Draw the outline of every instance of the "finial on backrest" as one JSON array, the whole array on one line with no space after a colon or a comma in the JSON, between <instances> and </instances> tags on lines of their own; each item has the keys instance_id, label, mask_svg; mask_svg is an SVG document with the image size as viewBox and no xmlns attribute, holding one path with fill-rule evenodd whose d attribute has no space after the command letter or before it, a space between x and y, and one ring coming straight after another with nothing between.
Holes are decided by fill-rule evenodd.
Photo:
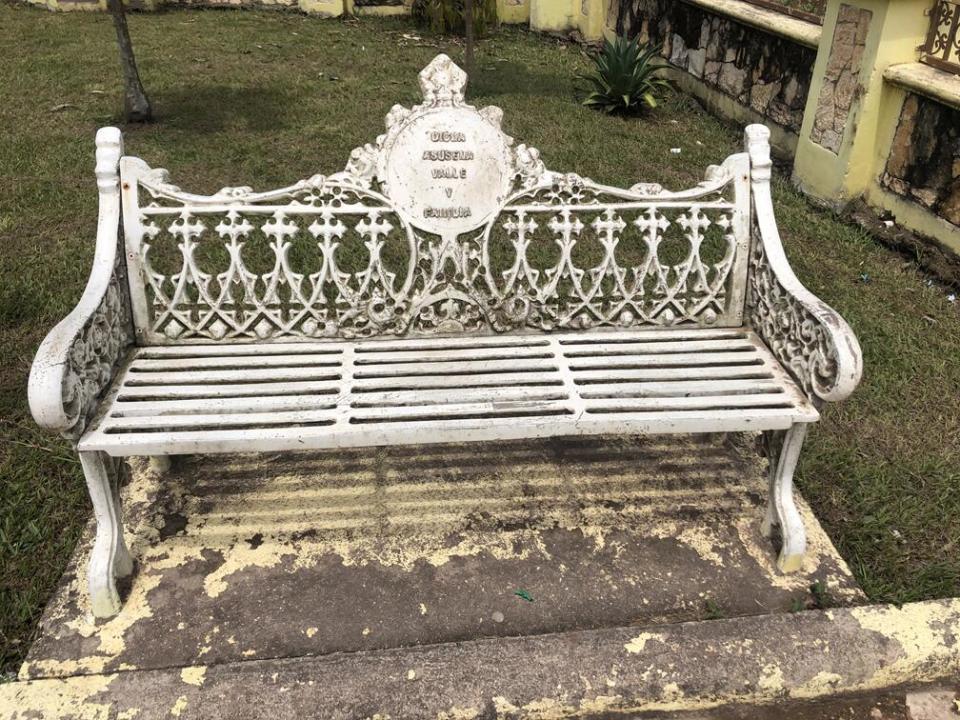
<instances>
[{"instance_id":1,"label":"finial on backrest","mask_svg":"<svg viewBox=\"0 0 960 720\"><path fill-rule=\"evenodd\" d=\"M100 193L118 192L119 180L119 161L123 153L123 141L121 131L115 127L104 127L99 129L96 135L96 161L95 172Z\"/></svg>"},{"instance_id":2,"label":"finial on backrest","mask_svg":"<svg viewBox=\"0 0 960 720\"><path fill-rule=\"evenodd\" d=\"M761 124L751 124L746 127L744 133L744 148L749 153L751 164L751 180L755 183L765 183L770 181L772 164L771 160L769 139L770 133L768 128Z\"/></svg>"},{"instance_id":3,"label":"finial on backrest","mask_svg":"<svg viewBox=\"0 0 960 720\"><path fill-rule=\"evenodd\" d=\"M424 100L427 105L457 105L463 103L465 90L467 82L467 74L446 55L441 53L436 56L419 74L419 83Z\"/></svg>"}]
</instances>

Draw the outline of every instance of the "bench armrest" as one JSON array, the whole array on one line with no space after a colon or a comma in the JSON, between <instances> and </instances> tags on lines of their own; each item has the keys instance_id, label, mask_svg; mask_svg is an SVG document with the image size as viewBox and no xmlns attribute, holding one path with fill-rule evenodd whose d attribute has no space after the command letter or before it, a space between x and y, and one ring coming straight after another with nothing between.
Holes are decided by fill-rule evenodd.
<instances>
[{"instance_id":1,"label":"bench armrest","mask_svg":"<svg viewBox=\"0 0 960 720\"><path fill-rule=\"evenodd\" d=\"M752 235L746 315L751 326L814 402L843 400L855 389L862 375L862 354L856 336L840 315L803 286L792 271L783 249L774 215L770 189L771 165L768 128L755 124L745 129L745 147L751 158L752 216Z\"/></svg>"},{"instance_id":2,"label":"bench armrest","mask_svg":"<svg viewBox=\"0 0 960 720\"><path fill-rule=\"evenodd\" d=\"M39 348L31 368L28 386L29 405L34 419L42 427L59 432L69 439L77 440L97 406L100 396L112 381L129 345L133 342L129 289L126 281L125 264L119 233L120 201L118 164L122 153L122 136L117 128L102 128L96 135L96 172L99 195L99 213L95 254L92 271L82 296L75 308L46 336Z\"/></svg>"}]
</instances>

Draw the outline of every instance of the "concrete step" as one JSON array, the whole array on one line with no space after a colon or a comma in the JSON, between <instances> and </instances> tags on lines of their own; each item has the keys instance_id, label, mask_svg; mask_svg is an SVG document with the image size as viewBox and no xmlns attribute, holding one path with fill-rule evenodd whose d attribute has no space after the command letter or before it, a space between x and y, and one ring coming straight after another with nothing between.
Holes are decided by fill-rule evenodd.
<instances>
[{"instance_id":1,"label":"concrete step","mask_svg":"<svg viewBox=\"0 0 960 720\"><path fill-rule=\"evenodd\" d=\"M371 718L559 718L579 717L778 718L868 720L946 720L956 712L957 687L949 686L911 696L903 693L898 686L957 677L960 667L955 631L960 624L960 600L910 604L901 608L874 606L680 623L646 629L614 628L337 654L311 658L289 658L39 679L0 685L0 706L10 718L218 718L324 719Z\"/></svg>"},{"instance_id":2,"label":"concrete step","mask_svg":"<svg viewBox=\"0 0 960 720\"><path fill-rule=\"evenodd\" d=\"M19 674L24 679L207 665L443 644L489 637L511 637L790 612L826 602L837 607L866 602L850 573L804 504L810 551L801 572L788 576L775 571L775 547L759 533L766 495L765 465L747 438L676 436L440 446L293 455L183 458L161 479L139 462L125 491L127 537L139 566L121 614L98 625L89 614L82 577L89 532L45 613L40 634Z\"/></svg>"}]
</instances>

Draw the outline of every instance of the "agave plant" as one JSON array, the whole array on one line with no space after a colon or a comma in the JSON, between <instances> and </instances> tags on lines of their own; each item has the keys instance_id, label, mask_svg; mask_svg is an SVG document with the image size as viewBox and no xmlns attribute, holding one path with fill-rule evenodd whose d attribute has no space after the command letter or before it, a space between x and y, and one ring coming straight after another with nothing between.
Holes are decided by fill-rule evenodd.
<instances>
[{"instance_id":1,"label":"agave plant","mask_svg":"<svg viewBox=\"0 0 960 720\"><path fill-rule=\"evenodd\" d=\"M618 36L612 40L605 39L602 49L592 56L595 67L592 73L579 75L579 79L586 83L586 88L582 88L582 104L609 113L636 114L655 107L670 86L667 80L657 75L657 71L664 67L659 58L660 47L648 45L641 47L635 37L631 40Z\"/></svg>"}]
</instances>

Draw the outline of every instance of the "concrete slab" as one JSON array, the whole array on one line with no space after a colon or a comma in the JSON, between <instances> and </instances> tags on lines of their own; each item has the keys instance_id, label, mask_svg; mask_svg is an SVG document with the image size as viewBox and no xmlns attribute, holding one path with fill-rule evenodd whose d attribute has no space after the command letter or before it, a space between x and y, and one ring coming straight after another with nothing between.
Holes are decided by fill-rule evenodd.
<instances>
[{"instance_id":1,"label":"concrete slab","mask_svg":"<svg viewBox=\"0 0 960 720\"><path fill-rule=\"evenodd\" d=\"M744 438L696 437L595 439L412 448L296 455L182 458L168 475L159 479L138 462L125 492L127 536L139 565L122 613L106 623L94 624L77 570L85 566L89 532L43 617L42 631L20 672L22 680L133 670L187 667L447 643L494 636L517 636L786 612L811 605L810 584L819 581L832 605L863 603L862 593L806 506L802 508L810 535L810 554L800 574L784 576L775 571L773 546L758 534L765 500L764 463Z\"/></svg>"},{"instance_id":2,"label":"concrete slab","mask_svg":"<svg viewBox=\"0 0 960 720\"><path fill-rule=\"evenodd\" d=\"M960 599L892 606L872 606L701 621L641 628L609 628L513 638L493 638L428 646L343 653L311 658L292 658L32 680L0 685L0 712L15 720L28 718L247 719L295 720L400 719L528 719L637 717L732 718L883 720L888 717L903 720L910 707L901 697L896 703L878 702L903 685L937 682L954 691L960 669ZM853 703L845 699L849 693L867 693L867 700Z\"/></svg>"}]
</instances>

